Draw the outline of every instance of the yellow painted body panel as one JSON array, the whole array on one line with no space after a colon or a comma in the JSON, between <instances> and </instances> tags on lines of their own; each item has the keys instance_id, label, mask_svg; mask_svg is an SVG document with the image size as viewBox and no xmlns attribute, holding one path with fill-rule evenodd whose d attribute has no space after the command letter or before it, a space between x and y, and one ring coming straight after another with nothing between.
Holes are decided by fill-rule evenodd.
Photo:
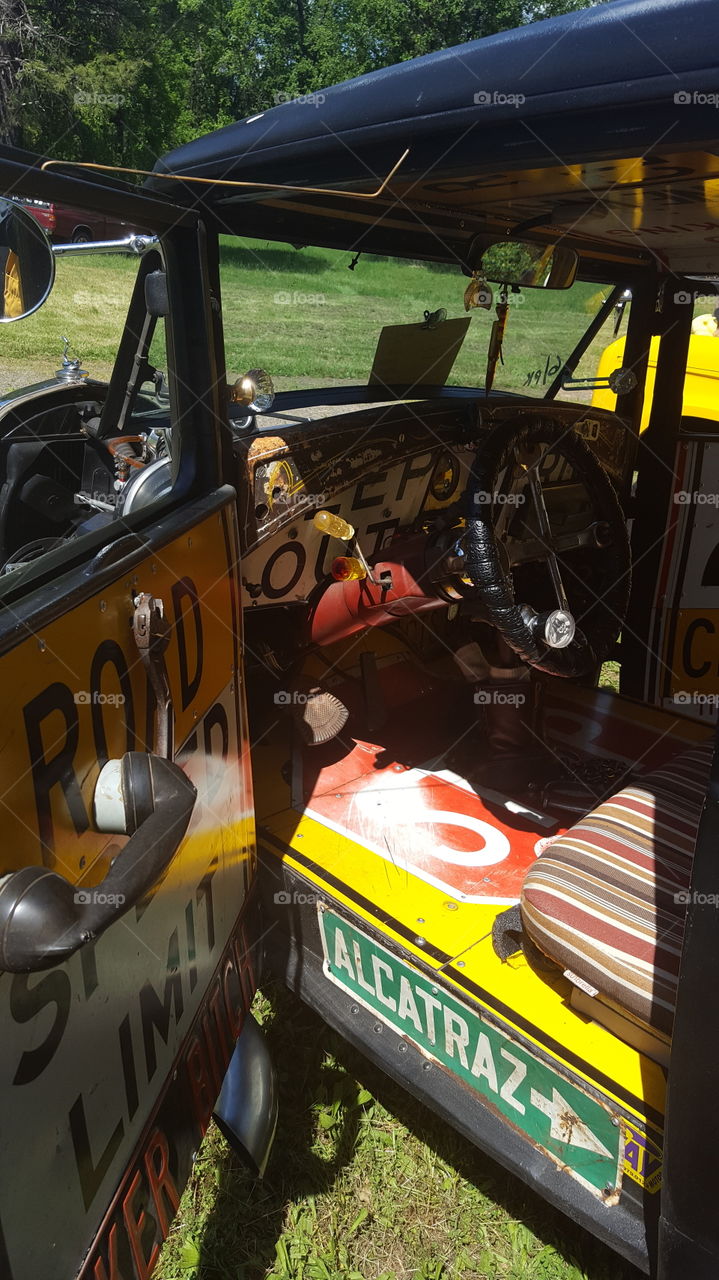
<instances>
[{"instance_id":1,"label":"yellow painted body panel","mask_svg":"<svg viewBox=\"0 0 719 1280\"><path fill-rule=\"evenodd\" d=\"M121 578L28 637L3 657L4 719L0 741L0 774L7 781L2 797L4 834L1 874L41 860L74 883L94 885L106 874L110 859L118 853L118 838L99 833L90 819L82 831L73 820L62 785L49 785L43 815L38 793L38 757L32 750L28 722L35 721L41 758L51 763L68 742L67 717L55 709L31 711L51 690L64 685L66 701L77 713L77 744L72 752L72 768L79 788L78 812L91 815L100 754L119 758L126 750L147 748L147 726L153 720L148 683L132 633L133 597L142 590L162 599L173 626L166 661L175 715L176 749L189 739L208 707L224 698L236 679L231 655L235 605L227 560L225 513L216 513L135 567L131 578ZM225 800L215 815L208 811L200 829L184 843L206 842L197 854L205 865L209 840L219 850L255 847L251 784L245 742L239 744L236 767L245 771L237 786L245 799L243 810ZM134 726L134 741L126 727L126 719Z\"/></svg>"},{"instance_id":2,"label":"yellow painted body panel","mask_svg":"<svg viewBox=\"0 0 719 1280\"><path fill-rule=\"evenodd\" d=\"M439 972L463 1002L491 1009L533 1043L565 1064L566 1068L615 1100L625 1115L644 1115L644 1107L663 1114L666 1077L661 1067L604 1028L569 1008L570 982L558 974L550 980L537 975L520 954L502 963L492 948L492 923L503 905L452 900L448 894L318 819L302 812L301 797L294 795L288 760L292 755L286 725L279 724L255 751L257 816L263 852L280 859L279 844L285 848L285 860L297 873L317 886L318 893L335 901L361 925L377 928L424 966ZM689 721L679 722L662 711L605 694L621 725L637 725L655 737L674 732L678 747L706 737L706 729ZM580 716L597 691L573 688L570 695ZM386 634L372 636L372 649L398 644ZM445 971L450 962L438 960L431 952L447 953L460 982ZM629 1106L623 1094L629 1092L636 1100L636 1107ZM355 645L351 661L356 664L359 645ZM410 930L416 941L408 941L405 930ZM365 910L358 898L373 906ZM393 925L393 920L403 926L401 933ZM272 838L262 840L263 829ZM306 858L318 869L309 868Z\"/></svg>"},{"instance_id":3,"label":"yellow painted body panel","mask_svg":"<svg viewBox=\"0 0 719 1280\"><path fill-rule=\"evenodd\" d=\"M536 1036L523 1032L532 1042L544 1048L553 1040L588 1063L588 1070L575 1073L596 1084L592 1070L615 1081L656 1111L664 1112L665 1079L662 1069L605 1029L576 1015L569 1006L570 983L562 977L549 981L539 978L520 955L502 963L493 950L491 939L492 924L499 910L496 905L458 904L450 911L446 897L436 888L392 869L375 855L345 837L337 836L319 823L286 813L264 820L258 815L259 825L271 831L290 848L299 848L330 874L373 902L380 916L396 916L433 946L462 961L467 980L483 988L494 999L483 1006L495 1009L497 1000L508 1007L506 1021L521 1029L512 1018L512 1011L538 1028ZM420 945L412 945L386 921L381 930L424 965L439 971L441 965ZM334 886L328 891L347 911L366 924L377 927L377 914L368 912ZM328 882L288 856L296 871L322 889ZM483 1003L445 974L445 979L465 1003ZM627 1104L608 1090L623 1109Z\"/></svg>"},{"instance_id":4,"label":"yellow painted body panel","mask_svg":"<svg viewBox=\"0 0 719 1280\"><path fill-rule=\"evenodd\" d=\"M719 337L701 334L691 334L684 389L682 415L701 417L719 421ZM655 336L651 340L644 400L640 430L644 430L648 424L653 394L659 342L659 338ZM602 354L597 369L597 378L606 378L623 364L625 338L619 338L608 346ZM592 405L612 411L617 411L617 396L605 388L594 390L592 397Z\"/></svg>"}]
</instances>

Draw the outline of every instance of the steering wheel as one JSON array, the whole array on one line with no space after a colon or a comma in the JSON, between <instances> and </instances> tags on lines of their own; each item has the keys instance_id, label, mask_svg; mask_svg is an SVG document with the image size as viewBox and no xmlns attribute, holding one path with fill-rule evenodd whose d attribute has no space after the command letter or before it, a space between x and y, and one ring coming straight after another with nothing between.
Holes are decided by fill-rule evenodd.
<instances>
[{"instance_id":1,"label":"steering wheel","mask_svg":"<svg viewBox=\"0 0 719 1280\"><path fill-rule=\"evenodd\" d=\"M543 672L564 677L578 677L588 674L608 657L616 641L628 604L631 576L631 558L625 518L613 484L585 442L575 431L538 414L536 419L501 423L493 428L478 451L467 491L467 527L464 539L465 574L486 615L520 659ZM580 481L590 499L594 522L583 537L559 539L550 526L540 473L542 461L549 452L564 457L571 466L573 482ZM543 561L548 569L554 600L519 603L515 600L515 580ZM518 523L536 551L513 560L509 526ZM565 589L565 580L580 609L572 611ZM558 553L573 545L581 551L571 551L560 567ZM514 494L515 508L509 489L523 483L524 497ZM571 556L582 556L572 570Z\"/></svg>"}]
</instances>

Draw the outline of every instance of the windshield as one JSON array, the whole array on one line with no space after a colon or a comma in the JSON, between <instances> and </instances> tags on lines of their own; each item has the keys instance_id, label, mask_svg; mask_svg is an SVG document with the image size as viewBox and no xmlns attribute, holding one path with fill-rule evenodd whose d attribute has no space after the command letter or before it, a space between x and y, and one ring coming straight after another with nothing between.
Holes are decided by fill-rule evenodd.
<instances>
[{"instance_id":1,"label":"windshield","mask_svg":"<svg viewBox=\"0 0 719 1280\"><path fill-rule=\"evenodd\" d=\"M594 282L577 281L568 290L528 289L508 296L509 309L502 351L502 360L498 363L494 380L494 390L544 398L613 290L613 285L599 286ZM596 376L599 357L612 338L615 319L613 311L578 364L571 380L579 382ZM575 388L566 380L558 394L561 399L587 399L592 394L581 386ZM494 309L489 314L490 325L494 315Z\"/></svg>"},{"instance_id":2,"label":"windshield","mask_svg":"<svg viewBox=\"0 0 719 1280\"><path fill-rule=\"evenodd\" d=\"M489 340L500 291L495 284L490 310L464 311L464 294L469 282L459 266L394 259L312 247L300 250L284 245L225 237L221 243L222 292L227 366L230 379L253 365L268 369L279 389L364 383L415 384L484 388ZM527 289L511 294L502 355L494 377L494 389L542 399L615 286L578 281L567 290ZM582 359L574 376L581 379L595 375L601 353L613 338L613 313ZM441 359L436 357L437 348L420 331L426 325L425 312L436 330L448 325ZM562 389L561 398L591 400L590 389ZM420 344L433 352L424 365L410 359Z\"/></svg>"}]
</instances>

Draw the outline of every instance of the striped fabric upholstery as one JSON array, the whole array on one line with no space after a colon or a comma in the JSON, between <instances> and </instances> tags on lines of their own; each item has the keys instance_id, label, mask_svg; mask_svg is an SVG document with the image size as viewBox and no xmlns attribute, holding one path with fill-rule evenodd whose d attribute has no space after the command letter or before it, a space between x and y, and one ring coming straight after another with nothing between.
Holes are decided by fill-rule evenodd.
<instances>
[{"instance_id":1,"label":"striped fabric upholstery","mask_svg":"<svg viewBox=\"0 0 719 1280\"><path fill-rule=\"evenodd\" d=\"M695 839L711 761L711 742L689 751L604 802L546 849L525 877L521 902L522 921L530 938L547 955L640 1020L666 1033L671 1032L686 907L681 897L688 890Z\"/></svg>"}]
</instances>

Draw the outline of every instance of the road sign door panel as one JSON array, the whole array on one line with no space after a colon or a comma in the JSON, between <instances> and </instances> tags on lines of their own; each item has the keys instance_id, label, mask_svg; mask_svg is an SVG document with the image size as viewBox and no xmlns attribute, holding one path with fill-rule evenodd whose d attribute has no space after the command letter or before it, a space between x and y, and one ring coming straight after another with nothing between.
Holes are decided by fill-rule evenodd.
<instances>
[{"instance_id":1,"label":"road sign door panel","mask_svg":"<svg viewBox=\"0 0 719 1280\"><path fill-rule=\"evenodd\" d=\"M76 1275L88 1255L93 1277L146 1277L166 1232L234 1044L253 986L238 926L254 871L254 823L240 672L235 497L227 490L177 517L172 535L153 542L115 580L65 593L51 620L26 629L24 638L0 657L3 705L0 757L3 874L34 863L62 873L88 901L128 838L98 832L92 803L99 770L106 760L153 748L154 702L133 634L134 598L143 591L161 600L171 628L166 663L174 711L175 759L198 791L188 831L158 883L133 907L64 963L39 973L0 974L0 1093L3 1111L0 1133L0 1271L16 1280L62 1280ZM135 1171L119 1203L113 1200L127 1170Z\"/></svg>"}]
</instances>

